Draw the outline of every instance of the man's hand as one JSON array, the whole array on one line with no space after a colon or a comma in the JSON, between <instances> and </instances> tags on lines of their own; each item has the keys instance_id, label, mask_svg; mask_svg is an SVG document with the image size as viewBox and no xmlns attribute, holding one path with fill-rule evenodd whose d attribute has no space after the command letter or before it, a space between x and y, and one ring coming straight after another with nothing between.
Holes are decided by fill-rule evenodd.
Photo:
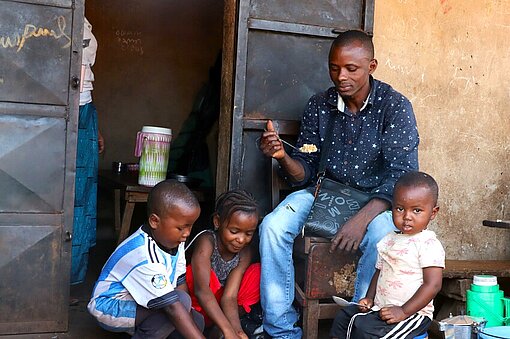
<instances>
[{"instance_id":1,"label":"man's hand","mask_svg":"<svg viewBox=\"0 0 510 339\"><path fill-rule=\"evenodd\" d=\"M272 121L268 120L266 127L266 131L262 135L260 142L260 148L264 155L270 157L277 159L283 159L286 154L282 143L279 138L274 128Z\"/></svg>"},{"instance_id":2,"label":"man's hand","mask_svg":"<svg viewBox=\"0 0 510 339\"><path fill-rule=\"evenodd\" d=\"M388 307L383 307L379 312L380 318L388 324L392 324L397 323L406 319L407 317L402 308L397 306L386 306Z\"/></svg>"},{"instance_id":3,"label":"man's hand","mask_svg":"<svg viewBox=\"0 0 510 339\"><path fill-rule=\"evenodd\" d=\"M359 213L349 219L340 229L333 239L330 248L330 253L333 253L337 248L341 250L349 251L353 252L357 250L364 236L368 223L364 222L362 216L361 218Z\"/></svg>"},{"instance_id":4,"label":"man's hand","mask_svg":"<svg viewBox=\"0 0 510 339\"><path fill-rule=\"evenodd\" d=\"M390 204L385 200L377 198L373 198L343 225L339 231L332 240L332 243L330 247L330 253L333 253L337 248L348 251L356 251L358 248L364 236L369 223L378 215L389 208Z\"/></svg>"}]
</instances>

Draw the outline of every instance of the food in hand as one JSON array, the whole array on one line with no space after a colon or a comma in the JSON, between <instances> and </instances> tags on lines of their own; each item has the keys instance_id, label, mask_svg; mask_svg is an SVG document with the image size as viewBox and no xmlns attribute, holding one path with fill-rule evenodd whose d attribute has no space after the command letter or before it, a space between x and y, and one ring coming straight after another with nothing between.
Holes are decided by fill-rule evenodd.
<instances>
[{"instance_id":1,"label":"food in hand","mask_svg":"<svg viewBox=\"0 0 510 339\"><path fill-rule=\"evenodd\" d=\"M312 153L317 152L318 149L317 149L316 145L312 144L303 144L303 146L299 148L299 151L303 153Z\"/></svg>"}]
</instances>

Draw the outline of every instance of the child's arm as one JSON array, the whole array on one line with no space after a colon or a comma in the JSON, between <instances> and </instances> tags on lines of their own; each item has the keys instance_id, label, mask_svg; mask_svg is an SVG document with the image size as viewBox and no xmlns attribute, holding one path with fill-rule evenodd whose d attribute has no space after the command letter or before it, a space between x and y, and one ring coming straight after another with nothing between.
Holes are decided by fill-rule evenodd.
<instances>
[{"instance_id":1,"label":"child's arm","mask_svg":"<svg viewBox=\"0 0 510 339\"><path fill-rule=\"evenodd\" d=\"M425 267L423 270L423 284L407 302L400 307L394 306L382 308L379 313L382 320L384 320L389 324L397 323L407 318L425 307L437 294L440 290L442 285L442 273L443 269L440 267Z\"/></svg>"},{"instance_id":2,"label":"child's arm","mask_svg":"<svg viewBox=\"0 0 510 339\"><path fill-rule=\"evenodd\" d=\"M239 314L239 309L237 299L238 294L242 279L247 269L251 263L252 256L251 253L251 248L252 244L251 244L240 251L240 261L237 267L232 270L227 279L224 292L221 301L221 305L224 312L237 334L241 336L245 334L241 326Z\"/></svg>"},{"instance_id":3,"label":"child's arm","mask_svg":"<svg viewBox=\"0 0 510 339\"><path fill-rule=\"evenodd\" d=\"M380 270L376 269L373 276L365 297L360 300L358 304L364 305L360 307L363 312L368 312L371 307L372 309L372 307L374 303L375 293L376 295L377 282L380 274Z\"/></svg>"},{"instance_id":4,"label":"child's arm","mask_svg":"<svg viewBox=\"0 0 510 339\"><path fill-rule=\"evenodd\" d=\"M176 302L164 307L165 313L173 324L178 332L185 338L205 338L201 332L197 327L194 322L189 312L184 307L181 302Z\"/></svg>"},{"instance_id":5,"label":"child's arm","mask_svg":"<svg viewBox=\"0 0 510 339\"><path fill-rule=\"evenodd\" d=\"M225 338L237 338L234 329L218 303L215 296L209 287L211 270L211 257L213 250L213 246L212 236L208 234L205 234L198 238L192 257L191 262L193 274L194 286L194 293L203 309L209 317L219 328L222 331Z\"/></svg>"}]
</instances>

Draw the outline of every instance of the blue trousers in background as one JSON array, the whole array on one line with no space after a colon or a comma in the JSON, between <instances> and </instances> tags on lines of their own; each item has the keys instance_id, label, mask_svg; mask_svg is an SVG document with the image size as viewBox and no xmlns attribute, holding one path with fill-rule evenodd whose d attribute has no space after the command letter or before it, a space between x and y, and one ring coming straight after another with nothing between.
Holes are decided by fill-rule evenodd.
<instances>
[{"instance_id":1,"label":"blue trousers in background","mask_svg":"<svg viewBox=\"0 0 510 339\"><path fill-rule=\"evenodd\" d=\"M84 281L87 269L89 249L95 245L96 241L97 194L98 150L98 133L97 114L95 106L91 103L79 107L78 133L76 163L75 193L72 247L72 255L71 284L77 284Z\"/></svg>"}]
</instances>

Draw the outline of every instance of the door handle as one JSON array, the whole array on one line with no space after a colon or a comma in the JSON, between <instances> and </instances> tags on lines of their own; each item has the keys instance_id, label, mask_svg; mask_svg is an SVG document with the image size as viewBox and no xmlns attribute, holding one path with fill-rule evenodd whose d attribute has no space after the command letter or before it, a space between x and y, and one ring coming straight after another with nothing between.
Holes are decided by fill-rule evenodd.
<instances>
[{"instance_id":1,"label":"door handle","mask_svg":"<svg viewBox=\"0 0 510 339\"><path fill-rule=\"evenodd\" d=\"M75 90L79 89L80 85L80 79L76 76L72 76L71 81L71 88Z\"/></svg>"},{"instance_id":2,"label":"door handle","mask_svg":"<svg viewBox=\"0 0 510 339\"><path fill-rule=\"evenodd\" d=\"M70 231L66 231L65 235L65 239L63 239L67 242L72 241L72 233Z\"/></svg>"}]
</instances>

